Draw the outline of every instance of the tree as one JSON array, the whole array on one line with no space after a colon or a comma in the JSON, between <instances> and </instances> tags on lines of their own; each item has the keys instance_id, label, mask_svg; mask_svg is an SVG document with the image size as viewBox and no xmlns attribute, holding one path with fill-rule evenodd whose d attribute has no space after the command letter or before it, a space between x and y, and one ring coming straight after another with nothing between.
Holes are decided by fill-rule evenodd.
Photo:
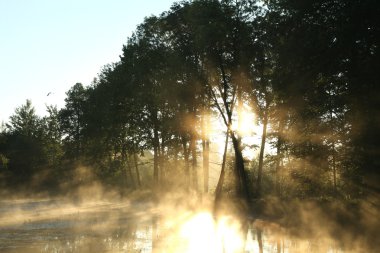
<instances>
[{"instance_id":1,"label":"tree","mask_svg":"<svg viewBox=\"0 0 380 253\"><path fill-rule=\"evenodd\" d=\"M199 82L203 88L202 93L208 94L213 104L223 118L227 128L231 128L233 108L236 101L236 92L238 85L239 79L236 75L238 67L240 63L241 48L239 43L243 41L236 29L241 27L241 32L243 29L244 25L237 13L242 6L235 6L229 1L221 3L217 1L196 1L191 4L175 5L167 16L168 22L181 25L173 25L170 31L172 38L172 44L177 47L185 61L192 63L191 65L196 71ZM237 189L238 194L244 195L248 195L247 184L247 179L240 144L236 133L229 131L234 145L236 164L235 172ZM235 20L231 13L236 14Z\"/></svg>"},{"instance_id":2,"label":"tree","mask_svg":"<svg viewBox=\"0 0 380 253\"><path fill-rule=\"evenodd\" d=\"M61 109L59 113L60 123L64 136L64 143L66 146L66 154L70 157L74 157L75 159L79 159L83 152L83 130L85 123L84 115L86 107L87 95L87 91L81 83L77 83L66 93L67 97L65 100L65 107Z\"/></svg>"},{"instance_id":3,"label":"tree","mask_svg":"<svg viewBox=\"0 0 380 253\"><path fill-rule=\"evenodd\" d=\"M64 152L63 148L62 141L63 134L60 126L59 115L59 111L57 106L47 106L47 111L48 115L42 118L41 121L42 139L43 151L46 157L46 162L45 166L51 170L51 174L52 172L57 180L62 175L62 171L60 171L62 161Z\"/></svg>"},{"instance_id":4,"label":"tree","mask_svg":"<svg viewBox=\"0 0 380 253\"><path fill-rule=\"evenodd\" d=\"M10 123L6 124L7 127L9 132L12 133L22 135L26 137L35 137L38 135L39 123L39 119L37 115L35 114L35 110L33 106L32 105L31 100L26 100L26 104L19 107L15 109L15 114L13 114L10 118Z\"/></svg>"},{"instance_id":5,"label":"tree","mask_svg":"<svg viewBox=\"0 0 380 253\"><path fill-rule=\"evenodd\" d=\"M35 111L30 100L27 100L25 104L17 108L12 116L10 116L10 123L6 125L8 130L5 135L5 149L4 153L8 160L8 166L11 176L10 184L17 184L15 185L29 183L33 175L34 175L41 170L46 158L44 151L43 153L41 120L35 113Z\"/></svg>"}]
</instances>

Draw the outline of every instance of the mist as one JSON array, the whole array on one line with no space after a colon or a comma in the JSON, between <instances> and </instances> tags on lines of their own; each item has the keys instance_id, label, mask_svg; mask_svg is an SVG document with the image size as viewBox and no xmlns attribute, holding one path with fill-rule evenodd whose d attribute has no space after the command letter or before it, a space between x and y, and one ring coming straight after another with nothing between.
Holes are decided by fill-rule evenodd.
<instances>
[{"instance_id":1,"label":"mist","mask_svg":"<svg viewBox=\"0 0 380 253\"><path fill-rule=\"evenodd\" d=\"M380 130L379 49L379 2L370 0L356 1L309 1L298 3L289 0L267 1L212 1L194 0L175 3L161 15L147 17L121 47L122 52L117 62L105 65L91 83L76 83L67 91L63 108L48 104L44 116L37 114L32 100L26 99L0 128L0 252L196 252L375 252L378 248L380 192L379 185Z\"/></svg>"}]
</instances>

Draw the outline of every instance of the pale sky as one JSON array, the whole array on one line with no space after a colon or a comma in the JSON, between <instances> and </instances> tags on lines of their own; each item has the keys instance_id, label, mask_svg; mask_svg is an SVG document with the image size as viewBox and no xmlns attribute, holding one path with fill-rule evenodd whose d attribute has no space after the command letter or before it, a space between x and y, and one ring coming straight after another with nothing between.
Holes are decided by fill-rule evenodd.
<instances>
[{"instance_id":1,"label":"pale sky","mask_svg":"<svg viewBox=\"0 0 380 253\"><path fill-rule=\"evenodd\" d=\"M26 99L31 99L38 115L44 116L46 105L57 105L60 109L64 104L65 93L78 81L88 86L104 65L118 61L123 46L138 24L142 23L145 16L156 15L169 9L174 0L35 0L0 0L0 122L7 122L9 118L14 112L15 108L25 103Z\"/></svg>"}]
</instances>

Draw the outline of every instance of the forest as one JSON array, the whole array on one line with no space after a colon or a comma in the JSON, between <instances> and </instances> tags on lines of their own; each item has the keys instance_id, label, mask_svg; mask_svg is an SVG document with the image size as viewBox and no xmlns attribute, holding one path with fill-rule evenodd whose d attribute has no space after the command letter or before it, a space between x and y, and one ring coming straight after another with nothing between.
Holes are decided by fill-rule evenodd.
<instances>
[{"instance_id":1,"label":"forest","mask_svg":"<svg viewBox=\"0 0 380 253\"><path fill-rule=\"evenodd\" d=\"M146 17L123 46L119 61L105 65L89 86L77 82L66 92L65 107L47 106L47 116L37 116L31 100L20 106L1 128L0 139L0 186L4 195L18 193L60 195L96 180L106 189L126 194L138 190L147 190L156 195L166 192L187 192L198 196L213 195L216 202L225 197L238 198L255 207L272 199L284 202L296 200L311 200L320 203L341 202L354 207L360 200L368 200L374 207L379 208L380 152L380 60L379 56L380 34L380 2L375 0L342 1L338 0L297 1L291 0L191 0L174 3L170 9L158 16Z\"/></svg>"}]
</instances>

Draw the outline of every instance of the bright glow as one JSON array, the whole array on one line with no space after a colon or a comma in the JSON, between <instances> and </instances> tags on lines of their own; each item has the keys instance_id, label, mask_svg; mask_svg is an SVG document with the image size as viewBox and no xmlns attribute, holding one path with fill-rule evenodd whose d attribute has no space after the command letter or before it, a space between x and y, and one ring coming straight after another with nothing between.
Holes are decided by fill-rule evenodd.
<instances>
[{"instance_id":1,"label":"bright glow","mask_svg":"<svg viewBox=\"0 0 380 253\"><path fill-rule=\"evenodd\" d=\"M216 224L211 214L209 213L200 213L195 215L183 224L180 231L180 235L184 240L185 244L185 248L183 252L192 253L223 253L221 252L230 253L237 252L243 248L243 241L239 235L239 230L240 226L230 218L226 217L222 217Z\"/></svg>"},{"instance_id":2,"label":"bright glow","mask_svg":"<svg viewBox=\"0 0 380 253\"><path fill-rule=\"evenodd\" d=\"M244 105L240 113L239 118L236 111L233 113L231 129L236 133L237 132L241 138L243 150L242 151L244 158L248 160L252 160L257 159L260 149L263 126L260 122L258 123L257 117L258 117L248 105ZM219 162L218 169L220 169L221 159L224 153L226 129L225 123L219 114L214 114L209 116L210 118L210 124L207 129L207 135L211 142L211 161L215 161ZM277 151L271 147L271 145L266 145L265 150L265 154L272 154ZM267 129L267 133L270 133L272 127L268 123ZM229 138L229 145L228 150L232 150L231 143L231 138ZM240 118L240 123L238 123L239 119Z\"/></svg>"},{"instance_id":3,"label":"bright glow","mask_svg":"<svg viewBox=\"0 0 380 253\"><path fill-rule=\"evenodd\" d=\"M251 135L253 131L252 125L253 127L254 123L254 120L255 118L253 113L252 113L244 110L240 112L240 117L239 117L241 122L238 122L239 120L233 122L232 127L233 130L237 130L238 134L242 136Z\"/></svg>"},{"instance_id":4,"label":"bright glow","mask_svg":"<svg viewBox=\"0 0 380 253\"><path fill-rule=\"evenodd\" d=\"M240 136L243 137L250 137L256 135L260 135L262 131L262 126L260 125L256 125L255 123L256 119L256 115L252 112L249 110L245 109L240 112L240 122L237 121L239 120L234 120L232 124L232 130L237 131Z\"/></svg>"}]
</instances>

